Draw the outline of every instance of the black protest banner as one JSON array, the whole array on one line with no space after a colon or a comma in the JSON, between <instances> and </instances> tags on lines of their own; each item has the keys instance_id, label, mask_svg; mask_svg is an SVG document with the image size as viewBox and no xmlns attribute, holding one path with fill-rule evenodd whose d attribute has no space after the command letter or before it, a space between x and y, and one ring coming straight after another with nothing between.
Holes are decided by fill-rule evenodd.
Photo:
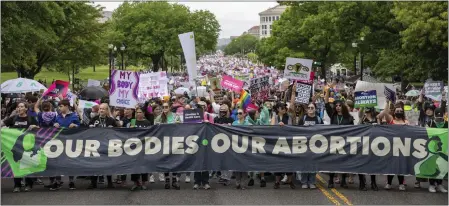
<instances>
[{"instance_id":1,"label":"black protest banner","mask_svg":"<svg viewBox=\"0 0 449 206\"><path fill-rule=\"evenodd\" d=\"M265 77L261 77L253 79L250 80L250 84L248 89L250 92L251 96L251 100L252 102L256 102L256 100L265 100L268 98L269 92L269 86L270 88L269 81L269 77L267 76L263 76Z\"/></svg>"},{"instance_id":2,"label":"black protest banner","mask_svg":"<svg viewBox=\"0 0 449 206\"><path fill-rule=\"evenodd\" d=\"M294 171L309 172L340 172L351 173L412 175L442 179L447 177L447 139L447 129L392 125L384 126L370 126L366 125L350 126L332 126L328 125L309 127L283 126L255 126L241 127L223 126L204 123L200 124L181 124L159 125L144 129L124 128L59 129L53 128L44 128L34 131L26 131L14 129L2 129L2 177L74 175L85 176L103 174L126 174L156 172L173 172L213 170L288 172Z\"/></svg>"},{"instance_id":3,"label":"black protest banner","mask_svg":"<svg viewBox=\"0 0 449 206\"><path fill-rule=\"evenodd\" d=\"M297 82L296 85L296 95L295 102L297 103L308 104L310 99L312 90L312 86L307 84Z\"/></svg>"}]
</instances>

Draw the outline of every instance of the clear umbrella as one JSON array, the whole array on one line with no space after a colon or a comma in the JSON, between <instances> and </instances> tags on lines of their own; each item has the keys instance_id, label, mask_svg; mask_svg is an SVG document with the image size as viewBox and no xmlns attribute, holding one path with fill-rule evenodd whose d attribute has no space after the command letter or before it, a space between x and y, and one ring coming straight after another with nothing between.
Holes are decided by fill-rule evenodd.
<instances>
[{"instance_id":1,"label":"clear umbrella","mask_svg":"<svg viewBox=\"0 0 449 206\"><path fill-rule=\"evenodd\" d=\"M34 92L42 90L46 90L47 88L37 81L35 80L23 78L16 78L18 79L13 79L5 81L1 86L1 93L19 93Z\"/></svg>"},{"instance_id":2,"label":"clear umbrella","mask_svg":"<svg viewBox=\"0 0 449 206\"><path fill-rule=\"evenodd\" d=\"M419 96L419 91L417 90L412 90L408 91L405 95L408 97L412 97Z\"/></svg>"}]
</instances>

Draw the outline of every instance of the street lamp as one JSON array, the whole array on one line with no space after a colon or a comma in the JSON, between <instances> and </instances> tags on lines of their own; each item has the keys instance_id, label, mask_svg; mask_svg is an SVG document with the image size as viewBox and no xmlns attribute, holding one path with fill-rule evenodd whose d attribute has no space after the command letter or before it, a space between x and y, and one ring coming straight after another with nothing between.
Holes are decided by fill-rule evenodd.
<instances>
[{"instance_id":1,"label":"street lamp","mask_svg":"<svg viewBox=\"0 0 449 206\"><path fill-rule=\"evenodd\" d=\"M122 65L121 66L122 70L125 70L124 65L124 53L125 47L123 43L121 47L120 46L121 54L121 58L122 56L121 63Z\"/></svg>"},{"instance_id":2,"label":"street lamp","mask_svg":"<svg viewBox=\"0 0 449 206\"><path fill-rule=\"evenodd\" d=\"M354 54L354 63L353 61L354 65L354 72L356 76L357 74L357 54L358 53ZM358 44L356 43L352 43L352 47L355 48L359 47L358 46Z\"/></svg>"},{"instance_id":3,"label":"street lamp","mask_svg":"<svg viewBox=\"0 0 449 206\"><path fill-rule=\"evenodd\" d=\"M360 80L363 81L363 75L364 63L363 65L364 55L362 49L360 49L360 64L361 72L361 76ZM360 39L363 44L364 38L365 37L361 37Z\"/></svg>"},{"instance_id":4,"label":"street lamp","mask_svg":"<svg viewBox=\"0 0 449 206\"><path fill-rule=\"evenodd\" d=\"M111 85L111 77L112 61L112 50L114 47L114 45L112 44L108 44L109 56L109 85Z\"/></svg>"}]
</instances>

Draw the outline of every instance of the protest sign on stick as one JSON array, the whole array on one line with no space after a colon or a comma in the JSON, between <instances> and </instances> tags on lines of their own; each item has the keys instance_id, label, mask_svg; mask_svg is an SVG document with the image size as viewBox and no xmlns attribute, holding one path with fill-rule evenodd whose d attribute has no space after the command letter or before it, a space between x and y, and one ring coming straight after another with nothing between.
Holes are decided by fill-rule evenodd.
<instances>
[{"instance_id":1,"label":"protest sign on stick","mask_svg":"<svg viewBox=\"0 0 449 206\"><path fill-rule=\"evenodd\" d=\"M257 100L265 100L268 98L270 85L268 81L269 79L268 75L263 77L252 79L250 80L249 89L249 90L251 94L251 101L254 102Z\"/></svg>"},{"instance_id":2,"label":"protest sign on stick","mask_svg":"<svg viewBox=\"0 0 449 206\"><path fill-rule=\"evenodd\" d=\"M297 103L308 104L310 99L312 88L312 86L307 84L297 82L296 85L296 95L295 102Z\"/></svg>"},{"instance_id":3,"label":"protest sign on stick","mask_svg":"<svg viewBox=\"0 0 449 206\"><path fill-rule=\"evenodd\" d=\"M441 101L444 88L444 83L441 81L426 81L424 87L425 96L433 100L437 101Z\"/></svg>"},{"instance_id":4,"label":"protest sign on stick","mask_svg":"<svg viewBox=\"0 0 449 206\"><path fill-rule=\"evenodd\" d=\"M138 101L138 95L139 75L137 72L118 70L113 70L111 74L111 84L109 93L110 99L110 105L113 106L129 108L134 108Z\"/></svg>"},{"instance_id":5,"label":"protest sign on stick","mask_svg":"<svg viewBox=\"0 0 449 206\"><path fill-rule=\"evenodd\" d=\"M58 97L61 95L64 97L66 97L68 91L68 87L70 84L69 82L60 80L57 80L41 95L44 96Z\"/></svg>"},{"instance_id":6,"label":"protest sign on stick","mask_svg":"<svg viewBox=\"0 0 449 206\"><path fill-rule=\"evenodd\" d=\"M306 81L310 80L311 76L313 60L311 59L307 59L293 58L287 57L284 72L284 78L287 78L293 80L306 80Z\"/></svg>"},{"instance_id":7,"label":"protest sign on stick","mask_svg":"<svg viewBox=\"0 0 449 206\"><path fill-rule=\"evenodd\" d=\"M373 90L369 91L365 91L367 92L360 91L354 92L355 100L355 108L368 107L373 107L377 106L377 97L376 90Z\"/></svg>"}]
</instances>

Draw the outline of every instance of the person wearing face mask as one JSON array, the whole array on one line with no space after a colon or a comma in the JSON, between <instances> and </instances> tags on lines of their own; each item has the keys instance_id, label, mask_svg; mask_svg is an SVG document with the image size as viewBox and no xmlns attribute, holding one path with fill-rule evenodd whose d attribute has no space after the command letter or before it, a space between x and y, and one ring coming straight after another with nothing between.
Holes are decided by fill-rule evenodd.
<instances>
[{"instance_id":1,"label":"person wearing face mask","mask_svg":"<svg viewBox=\"0 0 449 206\"><path fill-rule=\"evenodd\" d=\"M105 103L102 103L99 107L99 115L91 119L91 121L89 125L90 128L108 128L117 127L117 124L115 119L111 117L109 105ZM98 176L91 176L91 183L88 189L93 189L97 188ZM110 188L114 188L111 175L108 175L107 178L108 183L107 187Z\"/></svg>"},{"instance_id":2,"label":"person wearing face mask","mask_svg":"<svg viewBox=\"0 0 449 206\"><path fill-rule=\"evenodd\" d=\"M431 121L427 122L426 127L435 128L448 128L448 122L444 118L445 104L442 104L442 108L436 108L434 112L434 116ZM447 193L447 191L445 188L441 179L429 179L429 189L428 187L429 192L433 193L437 192L437 190L443 193Z\"/></svg>"},{"instance_id":3,"label":"person wearing face mask","mask_svg":"<svg viewBox=\"0 0 449 206\"><path fill-rule=\"evenodd\" d=\"M348 110L348 107L340 100L335 100L334 103L334 107L329 103L330 89L326 90L325 91L325 96L324 100L325 104L325 109L330 119L330 124L333 125L354 125L354 119L351 115ZM334 188L334 181L335 173L330 173L329 176L328 188ZM340 186L344 188L348 188L347 184L346 183L346 174L342 174L341 180L340 182Z\"/></svg>"},{"instance_id":4,"label":"person wearing face mask","mask_svg":"<svg viewBox=\"0 0 449 206\"><path fill-rule=\"evenodd\" d=\"M166 102L164 102L162 106L162 112L160 115L156 117L154 123L155 125L160 124L171 124L180 123L181 121L180 117L172 112L171 111L171 107L170 103ZM179 190L180 186L178 182L177 177L179 178L180 174L178 173L172 173L172 183L171 185L174 189ZM170 173L166 173L164 174L165 178L165 189L170 189Z\"/></svg>"},{"instance_id":5,"label":"person wearing face mask","mask_svg":"<svg viewBox=\"0 0 449 206\"><path fill-rule=\"evenodd\" d=\"M298 125L301 126L312 126L320 124L323 124L323 120L318 116L317 115L316 108L316 104L315 104L311 102L307 105L307 113L299 119L299 121ZM308 189L308 188L312 189L316 189L316 173L302 173L301 176L302 189Z\"/></svg>"},{"instance_id":6,"label":"person wearing face mask","mask_svg":"<svg viewBox=\"0 0 449 206\"><path fill-rule=\"evenodd\" d=\"M398 104L398 103L394 105L394 111L393 115L390 115L387 109L388 107L389 109L389 101L386 105L384 110L377 116L378 122L379 124L381 119L385 118L388 123L392 125L407 125L409 124L407 120L405 119L405 115L404 110L401 104ZM399 190L403 191L407 190L404 184L404 176L400 175L398 175L399 186ZM387 178L387 184L385 187L386 190L390 190L392 182L394 175L388 175Z\"/></svg>"},{"instance_id":7,"label":"person wearing face mask","mask_svg":"<svg viewBox=\"0 0 449 206\"><path fill-rule=\"evenodd\" d=\"M21 102L17 104L17 114L8 118L3 122L2 122L0 126L3 127L5 126L11 128L25 129L29 129L30 130L35 128L39 128L38 123L35 118L32 117L27 114L28 110L28 106L25 102ZM25 187L24 191L26 192L31 191L32 187L33 189L34 178L25 177ZM14 188L13 192L20 192L21 187L22 185L21 180L22 182L22 178L14 178Z\"/></svg>"},{"instance_id":8,"label":"person wearing face mask","mask_svg":"<svg viewBox=\"0 0 449 206\"><path fill-rule=\"evenodd\" d=\"M125 108L124 111L124 117L122 119L123 124L122 127L130 127L131 120L134 118L134 109L130 108Z\"/></svg>"}]
</instances>

